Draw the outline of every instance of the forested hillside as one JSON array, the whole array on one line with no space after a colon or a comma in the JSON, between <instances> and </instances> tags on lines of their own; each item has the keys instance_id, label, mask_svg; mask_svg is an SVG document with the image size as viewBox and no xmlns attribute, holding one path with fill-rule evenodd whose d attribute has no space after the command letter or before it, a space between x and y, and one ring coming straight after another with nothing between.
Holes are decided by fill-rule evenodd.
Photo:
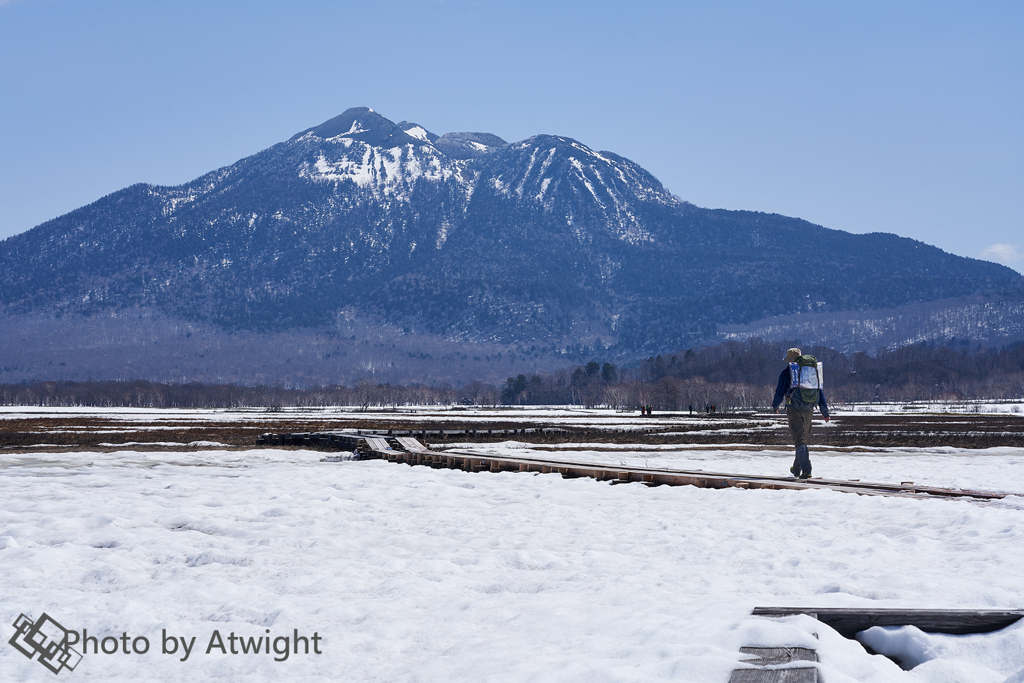
<instances>
[{"instance_id":1,"label":"forested hillside","mask_svg":"<svg viewBox=\"0 0 1024 683\"><path fill-rule=\"evenodd\" d=\"M787 346L754 339L651 357L632 367L617 367L613 362L596 360L546 373L517 374L500 385L476 380L457 385L450 384L397 386L363 378L349 386L335 385L296 389L265 385L162 384L139 380L128 382L50 382L0 384L0 405L145 407L248 407L329 406L394 407L406 405L533 405L562 404L632 408L648 404L659 410L704 410L713 404L718 412L744 408L765 408L770 404ZM861 352L846 354L824 347L804 348L824 363L826 394L830 402L947 401L1024 399L1024 343L999 350L973 347L965 342L951 346L917 345L879 352L875 357Z\"/></svg>"}]
</instances>

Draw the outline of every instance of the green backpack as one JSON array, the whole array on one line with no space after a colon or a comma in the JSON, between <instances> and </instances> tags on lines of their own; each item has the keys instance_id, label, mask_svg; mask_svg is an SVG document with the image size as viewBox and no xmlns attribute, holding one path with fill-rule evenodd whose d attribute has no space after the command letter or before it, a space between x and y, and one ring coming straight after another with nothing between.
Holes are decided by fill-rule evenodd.
<instances>
[{"instance_id":1,"label":"green backpack","mask_svg":"<svg viewBox=\"0 0 1024 683\"><path fill-rule=\"evenodd\" d=\"M804 354L795 361L790 363L791 384L787 396L791 404L799 410L811 410L818 404L820 392L823 387L822 363L818 362L814 356Z\"/></svg>"}]
</instances>

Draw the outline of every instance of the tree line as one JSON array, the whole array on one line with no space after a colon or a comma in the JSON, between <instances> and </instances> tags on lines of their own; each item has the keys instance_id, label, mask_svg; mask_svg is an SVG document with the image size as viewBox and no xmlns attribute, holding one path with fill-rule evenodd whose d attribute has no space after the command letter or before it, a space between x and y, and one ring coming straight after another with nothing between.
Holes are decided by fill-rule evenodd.
<instances>
[{"instance_id":1,"label":"tree line","mask_svg":"<svg viewBox=\"0 0 1024 683\"><path fill-rule=\"evenodd\" d=\"M292 388L275 385L176 384L145 381L36 382L0 385L0 404L14 406L66 406L192 408L294 407L338 405L381 408L409 405L578 405L588 407L606 406L620 409L648 405L660 410L703 410L712 404L719 410L762 408L770 404L789 343L771 342L754 338L650 357L640 362L622 366L597 359L548 372L525 373L509 378L500 386L476 380L456 386L445 383L431 386L382 384L364 377L351 386L338 385ZM894 349L880 349L874 356L861 352L849 354L818 346L803 349L824 363L825 389L829 402L1006 400L1024 398L1024 343L1000 349L973 347L963 341L943 345L920 344Z\"/></svg>"}]
</instances>

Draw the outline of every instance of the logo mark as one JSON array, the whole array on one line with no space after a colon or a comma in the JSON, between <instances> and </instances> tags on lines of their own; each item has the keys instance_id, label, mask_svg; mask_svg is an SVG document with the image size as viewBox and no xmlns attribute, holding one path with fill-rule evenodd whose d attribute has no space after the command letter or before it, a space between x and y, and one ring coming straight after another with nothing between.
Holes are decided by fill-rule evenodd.
<instances>
[{"instance_id":1,"label":"logo mark","mask_svg":"<svg viewBox=\"0 0 1024 683\"><path fill-rule=\"evenodd\" d=\"M59 674L62 669L74 670L82 658L81 654L68 646L68 631L44 612L35 622L24 614L20 614L13 625L16 630L9 643L31 660L38 653L38 662L55 674Z\"/></svg>"}]
</instances>

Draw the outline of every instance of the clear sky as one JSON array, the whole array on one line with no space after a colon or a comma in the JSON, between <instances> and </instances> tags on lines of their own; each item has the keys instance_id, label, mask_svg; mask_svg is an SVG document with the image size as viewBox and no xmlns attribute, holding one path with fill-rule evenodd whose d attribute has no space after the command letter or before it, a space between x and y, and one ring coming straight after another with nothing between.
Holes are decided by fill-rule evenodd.
<instances>
[{"instance_id":1,"label":"clear sky","mask_svg":"<svg viewBox=\"0 0 1024 683\"><path fill-rule=\"evenodd\" d=\"M609 149L646 167L677 195L700 206L781 213L850 232L884 231L918 239L958 254L997 260L1024 271L1024 1L754 2L493 0L229 1L205 0L0 0L0 238L11 236L135 182L175 185L238 160L355 106L369 106L394 121L413 120L434 132L487 131L513 142L542 132L570 136L596 149Z\"/></svg>"}]
</instances>

